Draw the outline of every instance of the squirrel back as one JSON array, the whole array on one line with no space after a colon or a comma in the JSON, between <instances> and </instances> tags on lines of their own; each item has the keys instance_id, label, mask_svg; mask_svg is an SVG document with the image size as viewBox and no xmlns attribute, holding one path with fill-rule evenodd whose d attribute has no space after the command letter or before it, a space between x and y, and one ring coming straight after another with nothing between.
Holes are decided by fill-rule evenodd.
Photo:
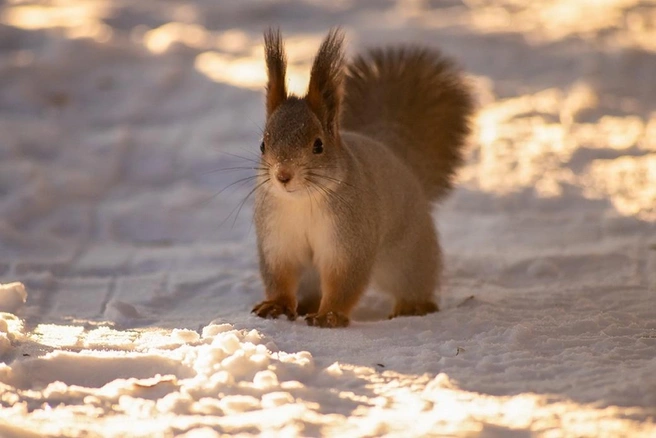
<instances>
[{"instance_id":1,"label":"squirrel back","mask_svg":"<svg viewBox=\"0 0 656 438\"><path fill-rule=\"evenodd\" d=\"M470 131L469 120L474 110L473 99L460 71L456 68L453 62L434 49L407 46L371 50L364 55L356 57L347 67L344 88L345 93L341 118L341 129L360 133L383 143L408 165L419 180L428 198L433 201L439 201L450 191L455 171L463 162L463 154L466 138Z\"/></svg>"}]
</instances>

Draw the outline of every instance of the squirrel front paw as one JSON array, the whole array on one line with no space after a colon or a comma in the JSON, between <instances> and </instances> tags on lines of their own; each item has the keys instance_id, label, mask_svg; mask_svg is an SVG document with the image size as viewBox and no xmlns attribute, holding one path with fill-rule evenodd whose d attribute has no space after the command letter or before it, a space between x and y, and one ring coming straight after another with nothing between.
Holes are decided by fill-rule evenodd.
<instances>
[{"instance_id":1,"label":"squirrel front paw","mask_svg":"<svg viewBox=\"0 0 656 438\"><path fill-rule=\"evenodd\" d=\"M309 326L315 326L325 328L347 327L349 324L349 318L345 315L341 313L331 311L326 313L321 314L317 313L307 315L305 318L306 321Z\"/></svg>"},{"instance_id":2,"label":"squirrel front paw","mask_svg":"<svg viewBox=\"0 0 656 438\"><path fill-rule=\"evenodd\" d=\"M295 320L297 316L295 309L285 304L276 301L270 300L265 300L254 307L251 312L262 318L277 319L281 315L286 315L289 320Z\"/></svg>"}]
</instances>

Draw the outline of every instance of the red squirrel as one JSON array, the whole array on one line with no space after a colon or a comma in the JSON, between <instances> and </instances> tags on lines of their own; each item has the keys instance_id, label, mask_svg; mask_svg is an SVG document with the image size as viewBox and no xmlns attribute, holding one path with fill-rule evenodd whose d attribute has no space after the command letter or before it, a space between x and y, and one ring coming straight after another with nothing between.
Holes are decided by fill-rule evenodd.
<instances>
[{"instance_id":1,"label":"red squirrel","mask_svg":"<svg viewBox=\"0 0 656 438\"><path fill-rule=\"evenodd\" d=\"M324 40L313 63L307 94L302 97L288 93L286 85L286 56L280 31L268 30L264 36L268 81L266 89L266 124L263 135L254 213L260 269L265 289L265 300L254 307L253 312L262 318L275 318L284 315L293 320L302 313L310 326L344 327L349 324L349 314L369 285L392 296L395 302L390 318L436 312L442 266L442 255L431 211L434 203L443 199L451 191L454 174L463 161L463 152L474 108L473 97L463 75L453 62L434 49L406 46L375 49L346 63L343 51L343 33L333 28ZM298 288L306 289L312 299L299 303L297 297Z\"/></svg>"}]
</instances>

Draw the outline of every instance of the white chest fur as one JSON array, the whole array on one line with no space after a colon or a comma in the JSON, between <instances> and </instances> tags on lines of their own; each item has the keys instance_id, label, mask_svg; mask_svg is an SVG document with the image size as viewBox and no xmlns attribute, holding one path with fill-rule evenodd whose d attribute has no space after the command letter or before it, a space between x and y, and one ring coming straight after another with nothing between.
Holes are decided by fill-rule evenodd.
<instances>
[{"instance_id":1,"label":"white chest fur","mask_svg":"<svg viewBox=\"0 0 656 438\"><path fill-rule=\"evenodd\" d=\"M304 197L278 196L272 194L274 198L270 201L276 204L270 211L266 226L267 230L262 239L262 248L268 260L274 263L291 263L303 266L313 265L317 267L334 263L336 254L334 221L319 199L312 199Z\"/></svg>"}]
</instances>

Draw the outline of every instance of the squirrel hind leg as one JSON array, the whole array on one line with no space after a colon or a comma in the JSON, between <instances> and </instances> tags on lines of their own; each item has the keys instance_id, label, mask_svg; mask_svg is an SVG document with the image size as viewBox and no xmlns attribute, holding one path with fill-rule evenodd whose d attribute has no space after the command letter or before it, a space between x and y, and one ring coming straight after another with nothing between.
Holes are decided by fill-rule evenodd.
<instances>
[{"instance_id":1,"label":"squirrel hind leg","mask_svg":"<svg viewBox=\"0 0 656 438\"><path fill-rule=\"evenodd\" d=\"M379 257L374 273L374 283L378 290L392 296L396 302L389 319L401 316L421 316L439 311L437 303L442 265L441 256L436 234L432 233L426 233L417 239L389 249ZM403 258L397 255L404 254Z\"/></svg>"},{"instance_id":2,"label":"squirrel hind leg","mask_svg":"<svg viewBox=\"0 0 656 438\"><path fill-rule=\"evenodd\" d=\"M326 328L346 327L350 324L349 315L368 285L371 272L371 262L367 260L361 260L351 257L341 264L329 264L323 267L321 274L321 287L322 295L318 312L308 314L305 318L307 325Z\"/></svg>"},{"instance_id":3,"label":"squirrel hind leg","mask_svg":"<svg viewBox=\"0 0 656 438\"><path fill-rule=\"evenodd\" d=\"M433 300L418 302L409 301L402 299L398 299L395 305L392 314L390 314L389 319L392 319L401 316L422 316L439 311L438 305Z\"/></svg>"},{"instance_id":4,"label":"squirrel hind leg","mask_svg":"<svg viewBox=\"0 0 656 438\"><path fill-rule=\"evenodd\" d=\"M437 288L430 275L422 276L415 273L403 277L406 279L411 278L408 284L402 285L397 284L395 288L389 288L386 290L393 295L395 302L392 312L389 316L389 320L400 316L422 316L439 311L439 307L436 301L435 289Z\"/></svg>"},{"instance_id":5,"label":"squirrel hind leg","mask_svg":"<svg viewBox=\"0 0 656 438\"><path fill-rule=\"evenodd\" d=\"M439 269L438 265L431 266L420 262L414 265L399 262L395 265L385 264L386 269L378 269L374 281L377 289L392 296L395 302L392 312L389 316L389 320L401 316L422 316L439 311L439 307L436 302L437 295L435 291L439 289L437 282L437 278L439 274Z\"/></svg>"}]
</instances>

